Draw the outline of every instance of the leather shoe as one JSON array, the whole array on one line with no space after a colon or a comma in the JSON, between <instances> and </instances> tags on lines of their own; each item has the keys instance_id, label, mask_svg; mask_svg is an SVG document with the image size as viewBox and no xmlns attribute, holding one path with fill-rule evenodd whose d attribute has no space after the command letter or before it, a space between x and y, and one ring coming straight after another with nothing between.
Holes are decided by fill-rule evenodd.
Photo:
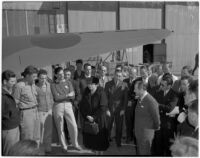
<instances>
[{"instance_id":1,"label":"leather shoe","mask_svg":"<svg viewBox=\"0 0 200 158\"><path fill-rule=\"evenodd\" d=\"M62 152L65 153L69 152L68 151L67 146L66 148L62 148Z\"/></svg>"},{"instance_id":2,"label":"leather shoe","mask_svg":"<svg viewBox=\"0 0 200 158\"><path fill-rule=\"evenodd\" d=\"M83 149L79 146L73 148L76 150L81 151Z\"/></svg>"}]
</instances>

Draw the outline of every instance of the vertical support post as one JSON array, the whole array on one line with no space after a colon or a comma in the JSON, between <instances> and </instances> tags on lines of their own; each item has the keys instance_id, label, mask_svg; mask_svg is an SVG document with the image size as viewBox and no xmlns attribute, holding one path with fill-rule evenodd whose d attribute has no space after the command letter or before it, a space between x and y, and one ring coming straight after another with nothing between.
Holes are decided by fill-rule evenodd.
<instances>
[{"instance_id":1,"label":"vertical support post","mask_svg":"<svg viewBox=\"0 0 200 158\"><path fill-rule=\"evenodd\" d=\"M25 11L26 23L26 31L28 36L29 34L29 29L28 26L29 28L28 23L28 19L27 10Z\"/></svg>"},{"instance_id":2,"label":"vertical support post","mask_svg":"<svg viewBox=\"0 0 200 158\"><path fill-rule=\"evenodd\" d=\"M69 8L68 7L68 1L66 1L66 6L65 19L66 32L69 32L69 26L68 23L69 21L68 18L69 20L68 15L69 17L68 12Z\"/></svg>"},{"instance_id":3,"label":"vertical support post","mask_svg":"<svg viewBox=\"0 0 200 158\"><path fill-rule=\"evenodd\" d=\"M161 18L163 19L161 19L162 25L162 29L165 29L166 27L166 2L163 2L162 7L162 14ZM165 39L163 39L162 42L162 44L165 44Z\"/></svg>"},{"instance_id":4,"label":"vertical support post","mask_svg":"<svg viewBox=\"0 0 200 158\"><path fill-rule=\"evenodd\" d=\"M7 10L5 10L6 20L6 26L7 30L6 28L7 32L7 36L9 36L9 32L8 19Z\"/></svg>"},{"instance_id":5,"label":"vertical support post","mask_svg":"<svg viewBox=\"0 0 200 158\"><path fill-rule=\"evenodd\" d=\"M120 30L120 1L117 1L116 4L116 30ZM120 61L121 59L120 55L121 56L120 50L117 50L116 53L117 60Z\"/></svg>"}]
</instances>

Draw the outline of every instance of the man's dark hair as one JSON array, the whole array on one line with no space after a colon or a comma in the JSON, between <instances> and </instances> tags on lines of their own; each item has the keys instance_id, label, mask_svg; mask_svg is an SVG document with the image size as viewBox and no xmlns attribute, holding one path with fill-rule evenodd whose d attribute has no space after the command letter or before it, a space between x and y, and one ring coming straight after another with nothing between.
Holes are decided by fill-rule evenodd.
<instances>
[{"instance_id":1,"label":"man's dark hair","mask_svg":"<svg viewBox=\"0 0 200 158\"><path fill-rule=\"evenodd\" d=\"M191 92L198 94L198 80L193 80L189 85L188 91L189 90Z\"/></svg>"},{"instance_id":2,"label":"man's dark hair","mask_svg":"<svg viewBox=\"0 0 200 158\"><path fill-rule=\"evenodd\" d=\"M80 64L78 63L83 64L83 60L82 59L78 59L77 61L76 59L76 64Z\"/></svg>"},{"instance_id":3,"label":"man's dark hair","mask_svg":"<svg viewBox=\"0 0 200 158\"><path fill-rule=\"evenodd\" d=\"M2 84L4 80L9 81L10 78L15 78L16 76L14 72L10 70L5 70L2 74Z\"/></svg>"},{"instance_id":4,"label":"man's dark hair","mask_svg":"<svg viewBox=\"0 0 200 158\"><path fill-rule=\"evenodd\" d=\"M27 66L24 71L23 74L24 78L25 77L28 75L37 74L38 72L37 68L31 65L29 66Z\"/></svg>"},{"instance_id":5,"label":"man's dark hair","mask_svg":"<svg viewBox=\"0 0 200 158\"><path fill-rule=\"evenodd\" d=\"M56 75L62 70L64 69L61 67L57 67L54 71L54 72Z\"/></svg>"},{"instance_id":6,"label":"man's dark hair","mask_svg":"<svg viewBox=\"0 0 200 158\"><path fill-rule=\"evenodd\" d=\"M193 112L195 112L198 116L198 102L194 102L187 108Z\"/></svg>"},{"instance_id":7,"label":"man's dark hair","mask_svg":"<svg viewBox=\"0 0 200 158\"><path fill-rule=\"evenodd\" d=\"M87 63L84 64L84 69L87 69L85 68L92 65L88 63Z\"/></svg>"},{"instance_id":8,"label":"man's dark hair","mask_svg":"<svg viewBox=\"0 0 200 158\"><path fill-rule=\"evenodd\" d=\"M162 80L167 82L167 85L173 85L173 82L172 75L167 73L164 75L163 74Z\"/></svg>"},{"instance_id":9,"label":"man's dark hair","mask_svg":"<svg viewBox=\"0 0 200 158\"><path fill-rule=\"evenodd\" d=\"M147 86L144 82L142 77L138 77L135 81L135 86L138 82L138 89L141 89L146 90L147 88Z\"/></svg>"},{"instance_id":10,"label":"man's dark hair","mask_svg":"<svg viewBox=\"0 0 200 158\"><path fill-rule=\"evenodd\" d=\"M185 67L184 65L182 69L187 69L188 72L191 76L193 71L193 70L191 66L187 65Z\"/></svg>"},{"instance_id":11,"label":"man's dark hair","mask_svg":"<svg viewBox=\"0 0 200 158\"><path fill-rule=\"evenodd\" d=\"M147 66L143 65L140 67L140 70L143 69L147 70Z\"/></svg>"},{"instance_id":12,"label":"man's dark hair","mask_svg":"<svg viewBox=\"0 0 200 158\"><path fill-rule=\"evenodd\" d=\"M118 72L122 72L123 70L123 69L122 65L116 65L115 69L115 73Z\"/></svg>"},{"instance_id":13,"label":"man's dark hair","mask_svg":"<svg viewBox=\"0 0 200 158\"><path fill-rule=\"evenodd\" d=\"M185 76L181 77L181 80L187 80L189 84L193 81L193 78L190 76Z\"/></svg>"},{"instance_id":14,"label":"man's dark hair","mask_svg":"<svg viewBox=\"0 0 200 158\"><path fill-rule=\"evenodd\" d=\"M64 72L70 72L72 71L68 68L66 68L65 67Z\"/></svg>"},{"instance_id":15,"label":"man's dark hair","mask_svg":"<svg viewBox=\"0 0 200 158\"><path fill-rule=\"evenodd\" d=\"M169 65L170 70L172 67L172 62L165 62L164 61L163 66L165 65Z\"/></svg>"},{"instance_id":16,"label":"man's dark hair","mask_svg":"<svg viewBox=\"0 0 200 158\"><path fill-rule=\"evenodd\" d=\"M47 75L47 71L43 69L40 69L38 73L38 77L41 75Z\"/></svg>"}]
</instances>

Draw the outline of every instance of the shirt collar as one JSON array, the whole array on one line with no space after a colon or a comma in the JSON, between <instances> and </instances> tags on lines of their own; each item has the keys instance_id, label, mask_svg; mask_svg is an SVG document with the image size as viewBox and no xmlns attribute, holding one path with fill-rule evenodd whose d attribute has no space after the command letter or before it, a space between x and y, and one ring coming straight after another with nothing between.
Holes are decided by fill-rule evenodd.
<instances>
[{"instance_id":1,"label":"shirt collar","mask_svg":"<svg viewBox=\"0 0 200 158\"><path fill-rule=\"evenodd\" d=\"M10 94L6 89L2 88L2 94L5 94L3 95L8 94L10 95Z\"/></svg>"},{"instance_id":2,"label":"shirt collar","mask_svg":"<svg viewBox=\"0 0 200 158\"><path fill-rule=\"evenodd\" d=\"M147 92L146 90L144 93L140 98L141 102L143 100L148 93Z\"/></svg>"},{"instance_id":3,"label":"shirt collar","mask_svg":"<svg viewBox=\"0 0 200 158\"><path fill-rule=\"evenodd\" d=\"M85 78L91 78L91 74L90 76L86 76L85 74Z\"/></svg>"},{"instance_id":4,"label":"shirt collar","mask_svg":"<svg viewBox=\"0 0 200 158\"><path fill-rule=\"evenodd\" d=\"M169 89L165 91L164 92L165 95L168 93L170 89Z\"/></svg>"}]
</instances>

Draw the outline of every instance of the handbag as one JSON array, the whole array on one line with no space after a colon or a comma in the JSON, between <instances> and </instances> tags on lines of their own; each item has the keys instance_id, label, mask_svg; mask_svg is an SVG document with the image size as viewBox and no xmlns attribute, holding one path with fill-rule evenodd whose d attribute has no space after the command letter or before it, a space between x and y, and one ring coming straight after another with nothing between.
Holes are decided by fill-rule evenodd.
<instances>
[{"instance_id":1,"label":"handbag","mask_svg":"<svg viewBox=\"0 0 200 158\"><path fill-rule=\"evenodd\" d=\"M83 132L88 134L97 135L99 132L99 127L97 123L95 122L91 122L85 121L84 124L83 128Z\"/></svg>"}]
</instances>

